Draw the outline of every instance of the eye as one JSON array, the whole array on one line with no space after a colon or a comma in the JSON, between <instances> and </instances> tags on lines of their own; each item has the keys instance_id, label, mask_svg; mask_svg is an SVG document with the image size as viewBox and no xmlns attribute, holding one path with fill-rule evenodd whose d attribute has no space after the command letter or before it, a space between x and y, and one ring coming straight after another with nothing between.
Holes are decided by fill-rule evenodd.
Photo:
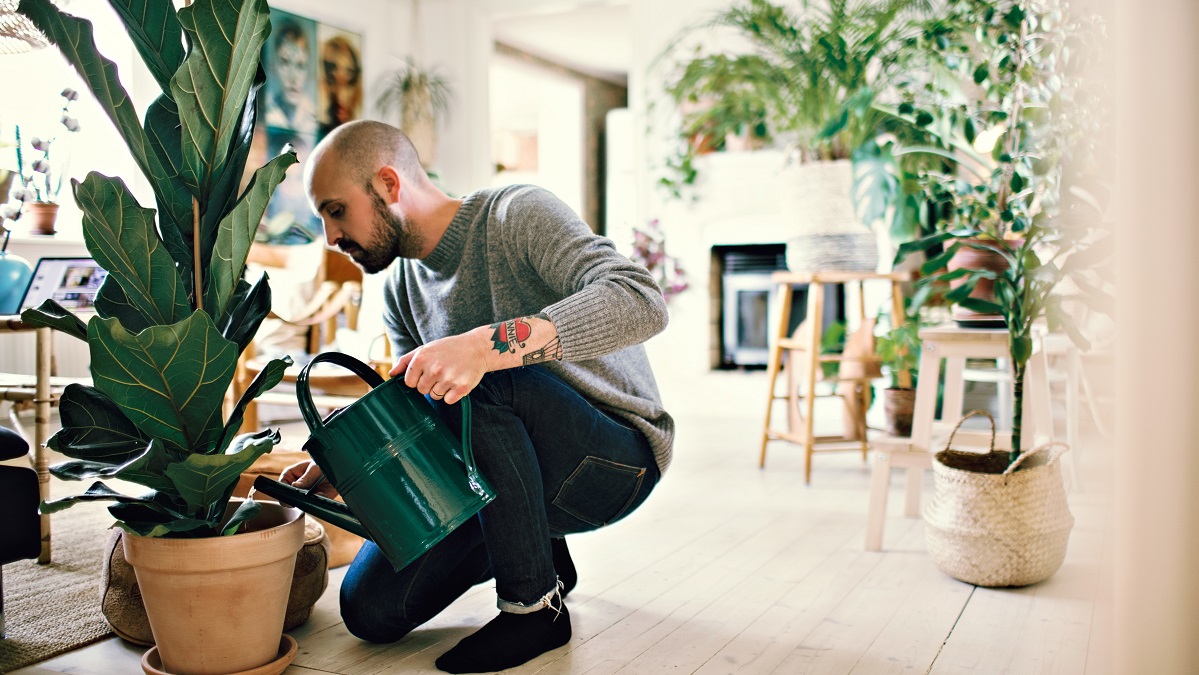
<instances>
[{"instance_id":1,"label":"eye","mask_svg":"<svg viewBox=\"0 0 1199 675\"><path fill-rule=\"evenodd\" d=\"M340 206L333 206L328 209L329 216L333 218L340 218L343 213L344 213L344 209Z\"/></svg>"}]
</instances>

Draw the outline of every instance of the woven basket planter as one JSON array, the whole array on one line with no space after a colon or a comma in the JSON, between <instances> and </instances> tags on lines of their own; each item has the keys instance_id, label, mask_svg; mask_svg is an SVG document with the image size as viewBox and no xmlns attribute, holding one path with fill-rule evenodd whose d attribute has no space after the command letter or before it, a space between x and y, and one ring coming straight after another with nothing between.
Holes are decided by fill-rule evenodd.
<instances>
[{"instance_id":1,"label":"woven basket planter","mask_svg":"<svg viewBox=\"0 0 1199 675\"><path fill-rule=\"evenodd\" d=\"M933 460L934 494L924 510L925 534L930 557L942 572L964 582L987 587L1010 587L1030 585L1046 579L1058 570L1063 562L1073 520L1068 508L1058 459L1067 446L1056 442L1026 452L1008 469L1008 452L994 452L994 422L992 418L992 451L987 454L960 452L951 449L953 434L946 446ZM975 410L962 419L978 414L990 416Z\"/></svg>"}]
</instances>

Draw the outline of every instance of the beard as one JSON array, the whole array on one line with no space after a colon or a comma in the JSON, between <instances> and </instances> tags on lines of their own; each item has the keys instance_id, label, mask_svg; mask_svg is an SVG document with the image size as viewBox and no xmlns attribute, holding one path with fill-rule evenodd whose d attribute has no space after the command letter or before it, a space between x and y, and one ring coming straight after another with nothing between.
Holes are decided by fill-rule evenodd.
<instances>
[{"instance_id":1,"label":"beard","mask_svg":"<svg viewBox=\"0 0 1199 675\"><path fill-rule=\"evenodd\" d=\"M410 224L403 218L391 212L382 198L368 182L366 189L371 199L373 209L372 230L371 239L364 244L344 236L338 243L338 247L353 259L367 274L375 274L387 268L397 257L416 258L422 249L423 239L412 231Z\"/></svg>"}]
</instances>

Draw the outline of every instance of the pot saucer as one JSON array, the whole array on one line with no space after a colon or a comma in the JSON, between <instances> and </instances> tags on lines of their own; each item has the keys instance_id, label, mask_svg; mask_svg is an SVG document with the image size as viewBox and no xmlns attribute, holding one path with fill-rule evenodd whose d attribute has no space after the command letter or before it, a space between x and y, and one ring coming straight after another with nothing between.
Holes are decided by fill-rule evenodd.
<instances>
[{"instance_id":1,"label":"pot saucer","mask_svg":"<svg viewBox=\"0 0 1199 675\"><path fill-rule=\"evenodd\" d=\"M248 670L240 671L228 675L277 675L285 671L297 655L298 644L294 638L283 633L277 658L269 663ZM142 669L146 675L169 675L163 668L156 646L145 652L141 660Z\"/></svg>"}]
</instances>

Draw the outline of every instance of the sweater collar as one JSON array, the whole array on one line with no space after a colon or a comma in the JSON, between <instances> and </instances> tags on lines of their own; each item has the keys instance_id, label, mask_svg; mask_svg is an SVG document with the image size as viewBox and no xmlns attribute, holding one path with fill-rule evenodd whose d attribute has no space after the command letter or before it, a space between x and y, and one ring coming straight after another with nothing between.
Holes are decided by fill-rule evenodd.
<instances>
[{"instance_id":1,"label":"sweater collar","mask_svg":"<svg viewBox=\"0 0 1199 675\"><path fill-rule=\"evenodd\" d=\"M431 253L419 262L426 267L436 272L447 272L455 269L461 258L464 243L471 224L475 221L484 203L482 190L466 196L440 240Z\"/></svg>"}]
</instances>

